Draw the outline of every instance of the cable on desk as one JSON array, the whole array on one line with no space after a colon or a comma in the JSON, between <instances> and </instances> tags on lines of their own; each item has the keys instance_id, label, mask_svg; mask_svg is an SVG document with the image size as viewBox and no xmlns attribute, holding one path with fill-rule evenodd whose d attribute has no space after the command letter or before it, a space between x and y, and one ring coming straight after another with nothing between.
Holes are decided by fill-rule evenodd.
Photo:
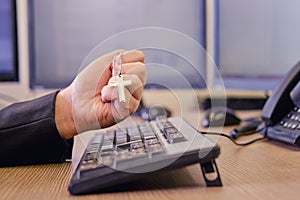
<instances>
[{"instance_id":1,"label":"cable on desk","mask_svg":"<svg viewBox=\"0 0 300 200\"><path fill-rule=\"evenodd\" d=\"M245 143L240 143L236 142L233 138L228 135L224 133L212 132L206 132L197 130L199 133L209 135L215 135L224 137L230 139L235 145L240 146L245 146L255 143L255 142L263 140L267 138L266 136L260 137ZM264 130L266 128L264 127L258 130L246 132L248 133L244 135L248 135L252 134L257 133Z\"/></svg>"}]
</instances>

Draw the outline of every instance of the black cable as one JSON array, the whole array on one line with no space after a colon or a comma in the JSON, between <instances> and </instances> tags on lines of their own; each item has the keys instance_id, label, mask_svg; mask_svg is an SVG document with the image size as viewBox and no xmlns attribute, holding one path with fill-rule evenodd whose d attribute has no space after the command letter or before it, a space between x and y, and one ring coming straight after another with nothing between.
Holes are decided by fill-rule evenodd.
<instances>
[{"instance_id":1,"label":"black cable","mask_svg":"<svg viewBox=\"0 0 300 200\"><path fill-rule=\"evenodd\" d=\"M250 135L258 132L264 130L257 130L257 129L262 123L262 121L261 120L257 120L246 124L246 125L239 126L230 131L229 134L233 139L236 139L242 136Z\"/></svg>"},{"instance_id":2,"label":"black cable","mask_svg":"<svg viewBox=\"0 0 300 200\"><path fill-rule=\"evenodd\" d=\"M223 133L211 132L205 132L197 130L199 133L209 135L213 135L222 136L231 140L235 145L240 146L246 146L256 142L259 141L266 139L265 135L264 137L257 138L248 142L244 143L240 143L236 142L233 138L228 135ZM257 133L264 130L265 128L264 126L262 129L254 131L251 131L252 133L251 134ZM249 135L250 135L250 133L250 132L246 134Z\"/></svg>"}]
</instances>

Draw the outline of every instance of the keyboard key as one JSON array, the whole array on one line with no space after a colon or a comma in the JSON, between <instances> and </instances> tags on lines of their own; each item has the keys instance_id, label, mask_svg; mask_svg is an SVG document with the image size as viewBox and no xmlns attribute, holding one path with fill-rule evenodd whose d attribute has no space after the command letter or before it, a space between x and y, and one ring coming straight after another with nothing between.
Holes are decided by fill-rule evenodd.
<instances>
[{"instance_id":1,"label":"keyboard key","mask_svg":"<svg viewBox=\"0 0 300 200\"><path fill-rule=\"evenodd\" d=\"M124 169L135 166L137 166L142 163L141 162L143 159L145 163L147 159L147 155L144 149L144 146L142 142L132 142L120 147L118 147L114 154L114 160L113 167L120 170L120 169Z\"/></svg>"},{"instance_id":2,"label":"keyboard key","mask_svg":"<svg viewBox=\"0 0 300 200\"><path fill-rule=\"evenodd\" d=\"M129 141L134 141L141 140L141 137L139 128L137 126L135 127L131 127L128 129L128 133Z\"/></svg>"},{"instance_id":3,"label":"keyboard key","mask_svg":"<svg viewBox=\"0 0 300 200\"><path fill-rule=\"evenodd\" d=\"M113 151L104 151L106 152L101 152L100 156L97 159L98 166L99 165L111 166L110 167L113 165Z\"/></svg>"},{"instance_id":4,"label":"keyboard key","mask_svg":"<svg viewBox=\"0 0 300 200\"><path fill-rule=\"evenodd\" d=\"M138 156L143 155L144 157L145 153L144 146L142 142L133 142L135 143L131 143L130 146L130 151L132 156Z\"/></svg>"},{"instance_id":5,"label":"keyboard key","mask_svg":"<svg viewBox=\"0 0 300 200\"><path fill-rule=\"evenodd\" d=\"M104 136L105 139L108 140L109 140L113 143L115 143L115 130L110 130L106 132Z\"/></svg>"},{"instance_id":6,"label":"keyboard key","mask_svg":"<svg viewBox=\"0 0 300 200\"><path fill-rule=\"evenodd\" d=\"M149 123L147 122L143 122L145 123L141 123L139 126L139 127L141 134L142 138L145 140L153 138L156 138L156 136L151 127Z\"/></svg>"},{"instance_id":7,"label":"keyboard key","mask_svg":"<svg viewBox=\"0 0 300 200\"><path fill-rule=\"evenodd\" d=\"M107 149L113 149L113 145L114 145L112 141L105 137L103 141L102 147L101 148L102 150Z\"/></svg>"},{"instance_id":8,"label":"keyboard key","mask_svg":"<svg viewBox=\"0 0 300 200\"><path fill-rule=\"evenodd\" d=\"M151 139L147 140L147 144L150 145L160 144L159 140L156 138Z\"/></svg>"},{"instance_id":9,"label":"keyboard key","mask_svg":"<svg viewBox=\"0 0 300 200\"><path fill-rule=\"evenodd\" d=\"M119 152L122 151L129 151L130 147L130 143L126 143L128 142L124 143L123 143L119 145L116 145L115 151Z\"/></svg>"},{"instance_id":10,"label":"keyboard key","mask_svg":"<svg viewBox=\"0 0 300 200\"><path fill-rule=\"evenodd\" d=\"M94 153L87 152L85 156L85 159L83 160L87 161L92 160L96 160L96 157L98 152L92 152Z\"/></svg>"},{"instance_id":11,"label":"keyboard key","mask_svg":"<svg viewBox=\"0 0 300 200\"><path fill-rule=\"evenodd\" d=\"M169 127L171 128L164 129L164 133L165 137L170 144L175 143L183 141L185 141L185 139L183 135L174 127Z\"/></svg>"},{"instance_id":12,"label":"keyboard key","mask_svg":"<svg viewBox=\"0 0 300 200\"><path fill-rule=\"evenodd\" d=\"M164 151L160 143L157 139L151 140L145 140L145 147L147 152L150 159L152 159L153 156L157 154L163 153Z\"/></svg>"},{"instance_id":13,"label":"keyboard key","mask_svg":"<svg viewBox=\"0 0 300 200\"><path fill-rule=\"evenodd\" d=\"M127 141L127 132L126 128L120 128L116 131L115 138L115 143L116 145L120 144L128 142Z\"/></svg>"},{"instance_id":14,"label":"keyboard key","mask_svg":"<svg viewBox=\"0 0 300 200\"><path fill-rule=\"evenodd\" d=\"M156 137L155 133L151 131L152 132L144 132L143 135L144 140L153 139L151 138L156 138Z\"/></svg>"}]
</instances>

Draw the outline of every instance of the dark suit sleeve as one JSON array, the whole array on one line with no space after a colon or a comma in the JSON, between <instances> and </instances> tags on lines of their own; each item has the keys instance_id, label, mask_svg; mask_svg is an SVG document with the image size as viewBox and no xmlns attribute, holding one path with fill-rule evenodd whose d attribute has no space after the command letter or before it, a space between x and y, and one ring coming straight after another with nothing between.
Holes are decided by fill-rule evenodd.
<instances>
[{"instance_id":1,"label":"dark suit sleeve","mask_svg":"<svg viewBox=\"0 0 300 200\"><path fill-rule=\"evenodd\" d=\"M0 111L0 166L30 165L34 164L55 163L64 162L66 159L71 158L71 154L73 145L73 139L65 140L61 137L56 127L54 116L55 110L55 101L57 93L56 92L36 99L24 102L13 104L1 110Z\"/></svg>"}]
</instances>

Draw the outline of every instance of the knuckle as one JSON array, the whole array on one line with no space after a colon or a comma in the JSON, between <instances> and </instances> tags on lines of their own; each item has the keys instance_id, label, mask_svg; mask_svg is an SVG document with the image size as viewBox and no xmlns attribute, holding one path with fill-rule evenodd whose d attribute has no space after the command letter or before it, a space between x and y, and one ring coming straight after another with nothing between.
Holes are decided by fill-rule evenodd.
<instances>
[{"instance_id":1,"label":"knuckle","mask_svg":"<svg viewBox=\"0 0 300 200\"><path fill-rule=\"evenodd\" d=\"M144 58L144 55L143 51L139 50L135 50L136 55L141 58Z\"/></svg>"}]
</instances>

